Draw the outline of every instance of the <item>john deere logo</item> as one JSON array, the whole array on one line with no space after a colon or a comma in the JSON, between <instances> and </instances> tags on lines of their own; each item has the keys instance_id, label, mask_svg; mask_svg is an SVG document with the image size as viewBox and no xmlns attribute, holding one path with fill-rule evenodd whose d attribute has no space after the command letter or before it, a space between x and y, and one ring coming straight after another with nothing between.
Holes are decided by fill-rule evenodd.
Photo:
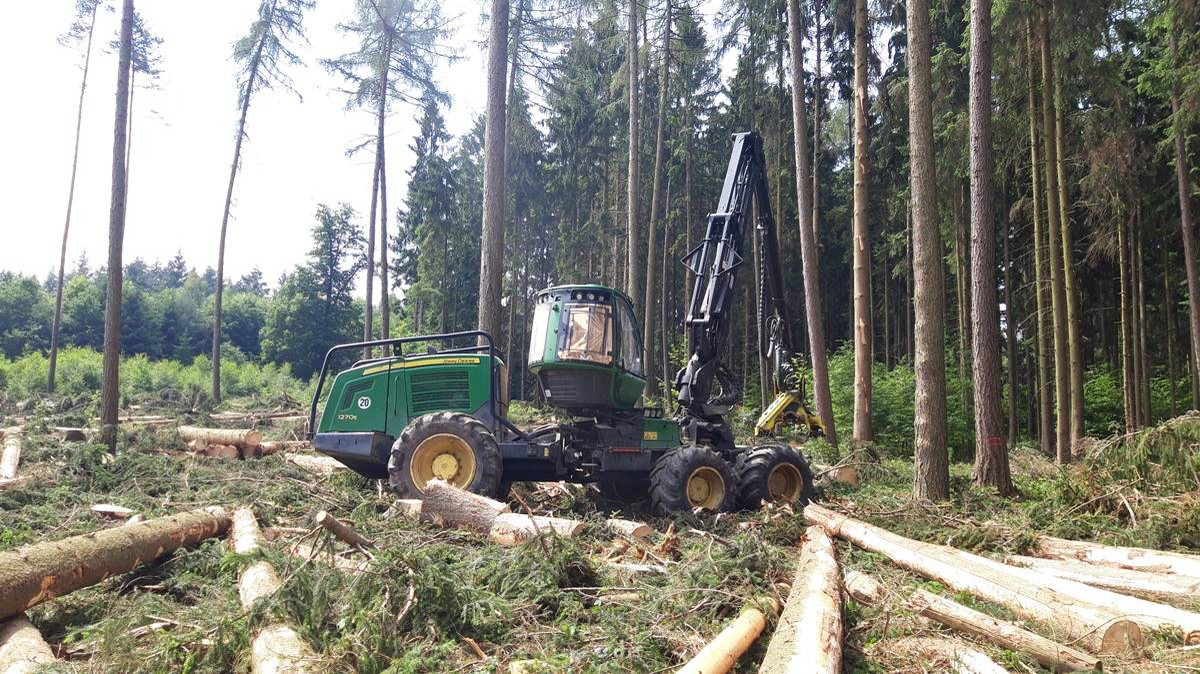
<instances>
[{"instance_id":1,"label":"john deere logo","mask_svg":"<svg viewBox=\"0 0 1200 674\"><path fill-rule=\"evenodd\" d=\"M369 409L372 403L371 399L367 396L362 396L357 400L357 405L360 409L365 410Z\"/></svg>"}]
</instances>

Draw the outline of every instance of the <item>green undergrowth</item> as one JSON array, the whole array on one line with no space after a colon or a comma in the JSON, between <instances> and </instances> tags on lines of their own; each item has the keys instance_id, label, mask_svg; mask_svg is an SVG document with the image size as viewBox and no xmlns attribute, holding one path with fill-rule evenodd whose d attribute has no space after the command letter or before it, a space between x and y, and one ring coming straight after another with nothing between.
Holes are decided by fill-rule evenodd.
<instances>
[{"instance_id":1,"label":"green undergrowth","mask_svg":"<svg viewBox=\"0 0 1200 674\"><path fill-rule=\"evenodd\" d=\"M207 505L250 506L262 526L307 529L318 509L332 512L378 543L366 572L350 575L319 559L309 561L287 554L284 546L302 539L320 549L346 550L324 534L286 534L254 555L270 561L283 581L282 590L246 613L237 598L237 572L248 560L215 539L34 608L29 616L65 659L56 669L72 671L248 672L249 639L262 626L290 623L320 657L322 672L504 672L514 660L535 660L545 672L658 672L676 669L743 609L769 598L785 601L805 524L787 509L669 519L655 517L645 502L629 505L607 502L590 488L517 485L511 507L588 520L592 524L580 538L535 540L518 547L497 547L470 533L417 523L391 512L391 500L378 484L343 470L331 477L314 477L277 455L240 462L189 458L174 427L124 429L115 455L94 444L56 442L48 429L63 422L62 414L27 419L20 474L33 478L26 487L0 491L0 550L118 525L91 514L91 505L114 502L153 517ZM1198 488L1188 480L1200 427L1192 416L1135 435L1094 444L1083 461L1063 469L1026 446L1012 450L1016 498L972 487L969 463L952 463L951 499L941 504L911 502L912 466L904 448L868 447L849 457L861 473L859 485L827 484L820 498L826 505L914 539L956 546L994 557L1027 551L1038 534L1171 549L1196 550ZM894 638L942 631L904 609L905 595L920 586L1001 618L1014 620L1012 613L899 569L878 555L838 542L842 566L872 573L888 590L882 605L846 604L845 672L937 672L933 663L914 662L888 647ZM623 553L621 560L665 567L667 573L630 573L605 562L615 544L602 519L616 515L648 521L656 528L645 560ZM1156 635L1142 661L1105 663L1108 671L1175 671L1200 664L1172 654L1178 643ZM1042 671L1030 659L984 644L975 644L1012 671ZM734 671L754 672L769 640L764 635L743 657ZM826 443L806 447L821 464L844 456ZM299 425L265 425L269 438L294 437ZM539 409L517 410L530 424L538 421ZM234 400L226 405L248 409L254 401ZM768 608L768 636L776 617ZM212 423L200 413L188 419Z\"/></svg>"}]
</instances>

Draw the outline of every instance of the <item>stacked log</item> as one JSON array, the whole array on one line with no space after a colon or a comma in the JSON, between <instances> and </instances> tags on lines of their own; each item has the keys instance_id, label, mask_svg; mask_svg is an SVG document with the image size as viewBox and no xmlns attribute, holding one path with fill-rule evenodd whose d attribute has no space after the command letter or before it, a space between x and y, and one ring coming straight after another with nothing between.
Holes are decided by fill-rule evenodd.
<instances>
[{"instance_id":1,"label":"stacked log","mask_svg":"<svg viewBox=\"0 0 1200 674\"><path fill-rule=\"evenodd\" d=\"M301 674L312 670L310 666L316 659L315 654L291 627L285 624L274 624L262 629L251 638L251 671L266 674L284 673ZM258 602L277 591L281 583L274 569L268 562L260 560L249 563L241 572L238 583L239 595L243 608L248 611ZM249 554L261 549L261 535L253 512L247 508L242 508L234 512L231 535L231 543L234 551L240 554Z\"/></svg>"},{"instance_id":2,"label":"stacked log","mask_svg":"<svg viewBox=\"0 0 1200 674\"><path fill-rule=\"evenodd\" d=\"M824 530L817 526L810 526L804 536L795 575L788 598L759 670L767 674L799 671L836 673L840 670L842 639L841 575L832 540Z\"/></svg>"},{"instance_id":3,"label":"stacked log","mask_svg":"<svg viewBox=\"0 0 1200 674\"><path fill-rule=\"evenodd\" d=\"M1148 572L1174 574L1194 578L1200 578L1200 555L1151 550L1139 548L1113 546L1041 536L1037 541L1036 550L1041 557L1063 560L1074 560L1096 565Z\"/></svg>"},{"instance_id":4,"label":"stacked log","mask_svg":"<svg viewBox=\"0 0 1200 674\"><path fill-rule=\"evenodd\" d=\"M222 508L214 507L191 511L50 542L39 543L0 553L0 618L14 615L43 602L93 584L115 574L124 573L149 563L181 547L194 545L202 540L222 533L229 527L229 518Z\"/></svg>"},{"instance_id":5,"label":"stacked log","mask_svg":"<svg viewBox=\"0 0 1200 674\"><path fill-rule=\"evenodd\" d=\"M805 520L821 525L830 533L863 548L886 556L899 566L942 583L956 591L965 592L1005 606L1024 619L1035 621L1051 628L1053 633L1072 643L1079 643L1092 652L1126 654L1140 650L1145 640L1139 623L1126 619L1119 610L1092 604L1021 579L1003 583L965 568L961 559L934 546L913 541L810 503L804 510Z\"/></svg>"},{"instance_id":6,"label":"stacked log","mask_svg":"<svg viewBox=\"0 0 1200 674\"><path fill-rule=\"evenodd\" d=\"M0 623L0 672L7 674L30 674L45 665L53 663L55 659L53 653L36 627L31 624L22 612Z\"/></svg>"}]
</instances>

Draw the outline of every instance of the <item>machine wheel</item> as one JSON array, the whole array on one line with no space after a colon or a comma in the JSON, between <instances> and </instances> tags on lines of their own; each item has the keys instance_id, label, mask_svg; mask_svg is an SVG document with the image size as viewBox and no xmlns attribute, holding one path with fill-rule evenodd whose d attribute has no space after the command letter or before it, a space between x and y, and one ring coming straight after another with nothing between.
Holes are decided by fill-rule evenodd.
<instances>
[{"instance_id":1,"label":"machine wheel","mask_svg":"<svg viewBox=\"0 0 1200 674\"><path fill-rule=\"evenodd\" d=\"M390 486L402 498L419 498L429 480L439 478L465 490L490 497L496 494L500 484L503 470L499 448L492 434L485 425L470 414L439 412L424 415L410 422L393 446L388 467Z\"/></svg>"},{"instance_id":2,"label":"machine wheel","mask_svg":"<svg viewBox=\"0 0 1200 674\"><path fill-rule=\"evenodd\" d=\"M710 448L698 446L683 446L667 452L655 464L650 474L651 500L656 509L665 514L690 513L696 508L712 511L727 511L733 509L737 501L738 492L736 475L729 464Z\"/></svg>"},{"instance_id":3,"label":"machine wheel","mask_svg":"<svg viewBox=\"0 0 1200 674\"><path fill-rule=\"evenodd\" d=\"M744 509L758 509L764 501L805 505L815 498L813 475L808 463L798 451L787 445L772 444L757 447L744 454L738 462L740 491L739 506Z\"/></svg>"},{"instance_id":4,"label":"machine wheel","mask_svg":"<svg viewBox=\"0 0 1200 674\"><path fill-rule=\"evenodd\" d=\"M631 480L627 481L600 481L596 483L601 494L607 499L625 504L633 504L646 499L650 490L650 483L644 480Z\"/></svg>"}]
</instances>

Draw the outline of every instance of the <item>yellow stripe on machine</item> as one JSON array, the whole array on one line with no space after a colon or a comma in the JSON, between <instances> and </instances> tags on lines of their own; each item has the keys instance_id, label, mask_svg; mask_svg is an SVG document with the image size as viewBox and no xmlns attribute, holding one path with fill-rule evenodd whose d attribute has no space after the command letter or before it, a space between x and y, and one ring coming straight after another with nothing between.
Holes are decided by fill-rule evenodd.
<instances>
[{"instance_id":1,"label":"yellow stripe on machine","mask_svg":"<svg viewBox=\"0 0 1200 674\"><path fill-rule=\"evenodd\" d=\"M427 359L415 361L405 361L395 362L368 368L362 371L363 376L384 372L395 369L402 369L428 366L445 365L479 364L481 361L481 357L463 357L447 357Z\"/></svg>"}]
</instances>

